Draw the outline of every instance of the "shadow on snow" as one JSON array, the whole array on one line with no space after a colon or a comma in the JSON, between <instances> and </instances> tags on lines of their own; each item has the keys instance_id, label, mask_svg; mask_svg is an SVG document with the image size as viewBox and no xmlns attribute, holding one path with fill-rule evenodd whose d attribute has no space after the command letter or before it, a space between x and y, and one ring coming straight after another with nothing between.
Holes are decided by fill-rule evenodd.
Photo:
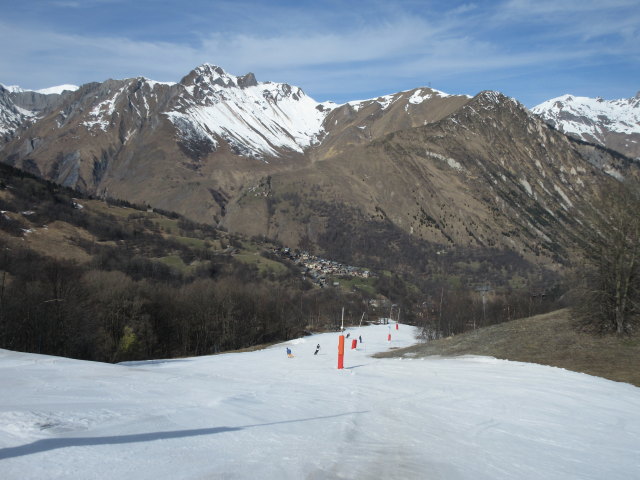
<instances>
[{"instance_id":1,"label":"shadow on snow","mask_svg":"<svg viewBox=\"0 0 640 480\"><path fill-rule=\"evenodd\" d=\"M211 435L228 432L238 431L249 428L260 427L282 424L314 421L358 414L367 413L369 411L354 411L340 414L274 422L261 424L246 425L237 427L226 427L228 426L194 429L146 433L99 437L80 437L43 439L25 445L0 449L0 460L38 453L62 448L104 445L112 445L174 439L179 438Z\"/></svg>"}]
</instances>

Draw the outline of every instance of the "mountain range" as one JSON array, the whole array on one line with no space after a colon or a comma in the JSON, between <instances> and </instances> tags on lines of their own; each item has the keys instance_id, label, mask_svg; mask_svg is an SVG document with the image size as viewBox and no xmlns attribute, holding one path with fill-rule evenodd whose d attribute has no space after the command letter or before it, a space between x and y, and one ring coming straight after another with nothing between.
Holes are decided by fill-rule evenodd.
<instances>
[{"instance_id":1,"label":"mountain range","mask_svg":"<svg viewBox=\"0 0 640 480\"><path fill-rule=\"evenodd\" d=\"M435 267L418 252L439 253L462 249L487 252L507 251L536 264L552 266L564 263L570 246L583 227L580 204L597 202L598 193L607 183L638 176L639 98L607 102L567 96L545 102L530 111L520 103L497 92L483 91L474 96L451 95L426 87L339 105L331 102L317 103L299 88L282 83L259 82L252 73L236 77L213 65L203 64L176 83L160 83L142 77L36 92L0 87L0 161L61 184L100 197L109 196L181 213L191 219L240 233L269 237L289 246L314 250L351 263L412 268L426 273Z\"/></svg>"},{"instance_id":2,"label":"mountain range","mask_svg":"<svg viewBox=\"0 0 640 480\"><path fill-rule=\"evenodd\" d=\"M547 122L561 131L577 138L613 149L636 159L640 159L640 91L633 98L612 100L565 95L543 102L531 110L539 115Z\"/></svg>"}]
</instances>

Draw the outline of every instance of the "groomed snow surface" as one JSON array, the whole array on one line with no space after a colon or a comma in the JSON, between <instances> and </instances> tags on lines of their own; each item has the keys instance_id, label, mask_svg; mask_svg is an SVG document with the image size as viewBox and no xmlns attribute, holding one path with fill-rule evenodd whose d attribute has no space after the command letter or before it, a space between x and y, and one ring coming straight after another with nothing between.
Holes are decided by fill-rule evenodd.
<instances>
[{"instance_id":1,"label":"groomed snow surface","mask_svg":"<svg viewBox=\"0 0 640 480\"><path fill-rule=\"evenodd\" d=\"M640 388L550 367L480 357L392 359L372 359L371 353L414 343L414 328L404 325L392 330L392 343L387 342L388 326L379 325L349 330L344 370L337 370L337 333L310 336L256 352L112 365L0 350L0 478L6 479L335 479L637 479L640 471ZM361 335L365 343L350 351L350 340ZM285 347L291 348L295 357L287 359ZM318 342L322 347L317 357L313 353Z\"/></svg>"}]
</instances>

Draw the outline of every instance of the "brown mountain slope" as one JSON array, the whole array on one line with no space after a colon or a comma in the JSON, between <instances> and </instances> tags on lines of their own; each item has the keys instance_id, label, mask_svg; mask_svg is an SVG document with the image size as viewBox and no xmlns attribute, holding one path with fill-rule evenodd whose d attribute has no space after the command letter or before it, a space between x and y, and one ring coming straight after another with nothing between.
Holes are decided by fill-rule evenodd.
<instances>
[{"instance_id":1,"label":"brown mountain slope","mask_svg":"<svg viewBox=\"0 0 640 480\"><path fill-rule=\"evenodd\" d=\"M337 107L325 119L322 143L305 154L271 145L278 154L256 159L238 141L263 120L250 117L245 133L227 132L230 140L201 128L197 122L208 115L217 103L238 99L224 114L239 122L247 119L247 112L235 112L233 108L251 105L253 96L243 97L244 88L258 85L253 76L233 77L216 67L205 65L194 70L178 84L168 85L137 78L88 84L60 99L61 105L22 131L0 151L0 160L52 181L100 196L107 195L182 213L195 220L216 224L225 216L227 204L235 199L242 190L258 184L261 178L280 172L294 171L305 166L310 160L332 156L350 146L364 144L391 132L437 120L457 109L469 99L463 96L448 96L429 89L419 89ZM299 99L300 91L285 84L268 83L262 84L266 101L280 116L287 113L279 110L277 94ZM320 110L334 108L317 105Z\"/></svg>"},{"instance_id":2,"label":"brown mountain slope","mask_svg":"<svg viewBox=\"0 0 640 480\"><path fill-rule=\"evenodd\" d=\"M449 95L423 87L369 100L350 102L333 110L324 121L324 127L327 133L320 145L310 151L311 159L325 159L339 154L352 146L365 145L390 133L435 122L453 113L470 100L466 95Z\"/></svg>"},{"instance_id":3,"label":"brown mountain slope","mask_svg":"<svg viewBox=\"0 0 640 480\"><path fill-rule=\"evenodd\" d=\"M592 147L577 144L548 126L511 99L490 91L477 96L453 114L434 123L393 133L363 146L351 146L342 153L293 171L277 173L245 190L228 208L223 224L231 229L253 234L264 232L288 244L297 245L303 240L319 245L337 217L344 216L341 222L352 242L366 243L366 223L390 224L411 236L446 247L459 246L510 249L535 262L563 261L573 236L579 234L579 204L585 198L594 198L598 186L614 180L590 162L585 149ZM635 165L623 159L615 166L616 158L599 149L598 154L607 159L607 165L621 175L636 175Z\"/></svg>"}]
</instances>

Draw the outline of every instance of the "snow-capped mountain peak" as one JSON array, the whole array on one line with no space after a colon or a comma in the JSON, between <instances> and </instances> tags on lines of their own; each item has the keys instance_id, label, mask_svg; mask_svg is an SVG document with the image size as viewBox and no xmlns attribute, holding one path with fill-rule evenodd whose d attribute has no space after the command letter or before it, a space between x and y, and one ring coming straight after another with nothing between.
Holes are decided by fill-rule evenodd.
<instances>
[{"instance_id":1,"label":"snow-capped mountain peak","mask_svg":"<svg viewBox=\"0 0 640 480\"><path fill-rule=\"evenodd\" d=\"M640 152L638 145L640 138L640 91L634 97L626 99L606 100L600 97L592 98L566 94L546 101L531 109L534 113L540 115L545 121L567 134L587 141L603 145L608 145L628 155L638 156Z\"/></svg>"},{"instance_id":2,"label":"snow-capped mountain peak","mask_svg":"<svg viewBox=\"0 0 640 480\"><path fill-rule=\"evenodd\" d=\"M206 86L206 85L222 87L238 87L238 77L228 73L220 67L206 63L205 64L198 66L182 79L180 83L186 86Z\"/></svg>"},{"instance_id":3,"label":"snow-capped mountain peak","mask_svg":"<svg viewBox=\"0 0 640 480\"><path fill-rule=\"evenodd\" d=\"M208 144L212 150L218 148L218 138L224 139L235 152L254 157L277 156L282 150L302 153L304 149L317 142L323 135L322 123L326 115L337 105L330 103L320 104L308 96L299 88L283 83L257 81L253 72L239 77L228 73L218 66L204 63L184 77L180 83L186 91L177 102L176 108L166 113L177 128L186 143L198 143L200 150L203 144Z\"/></svg>"},{"instance_id":4,"label":"snow-capped mountain peak","mask_svg":"<svg viewBox=\"0 0 640 480\"><path fill-rule=\"evenodd\" d=\"M594 126L601 122L606 123L609 130L625 133L640 133L640 91L635 97L627 99L611 100L605 100L600 97L594 98L575 96L567 94L544 102L531 110L551 121L555 121L566 133L574 133L578 134L595 132Z\"/></svg>"},{"instance_id":5,"label":"snow-capped mountain peak","mask_svg":"<svg viewBox=\"0 0 640 480\"><path fill-rule=\"evenodd\" d=\"M0 87L11 93L21 92L26 91L17 85L5 85L1 83L0 82Z\"/></svg>"}]
</instances>

